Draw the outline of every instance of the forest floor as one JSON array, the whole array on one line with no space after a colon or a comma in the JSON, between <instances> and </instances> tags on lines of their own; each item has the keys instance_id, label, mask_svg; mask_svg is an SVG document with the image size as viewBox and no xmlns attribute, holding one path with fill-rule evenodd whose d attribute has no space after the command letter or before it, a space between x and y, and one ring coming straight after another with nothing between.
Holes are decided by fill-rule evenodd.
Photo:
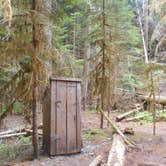
<instances>
[{"instance_id":1,"label":"forest floor","mask_svg":"<svg viewBox=\"0 0 166 166\"><path fill-rule=\"evenodd\" d=\"M108 154L111 147L112 139L112 132L111 128L99 129L100 116L96 112L92 111L82 112L82 128L83 146L82 150L80 154L65 156L57 156L49 158L49 157L45 155L41 152L40 159L38 160L32 161L32 146L24 147L10 163L5 163L5 159L0 158L0 165L23 166L82 166L88 166L91 161L98 155L102 155L104 159L102 163L102 166L106 165ZM131 138L136 142L137 146L135 149L127 148L126 159L126 166L166 166L166 122L161 122L157 123L157 132L156 136L152 136L152 123L141 124L138 122L119 122L118 124L122 130L127 127L132 127L135 133ZM112 120L117 115L117 113L112 113Z\"/></svg>"}]
</instances>

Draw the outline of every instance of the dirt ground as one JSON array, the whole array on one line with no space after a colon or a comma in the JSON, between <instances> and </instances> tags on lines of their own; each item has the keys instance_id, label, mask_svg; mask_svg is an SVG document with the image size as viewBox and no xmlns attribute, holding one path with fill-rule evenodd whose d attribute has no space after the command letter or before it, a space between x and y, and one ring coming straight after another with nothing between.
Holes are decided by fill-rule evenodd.
<instances>
[{"instance_id":1,"label":"dirt ground","mask_svg":"<svg viewBox=\"0 0 166 166\"><path fill-rule=\"evenodd\" d=\"M129 149L127 153L126 159L127 159L126 165L129 166L166 166L166 121L165 123L161 123L161 122L157 124L157 132L156 136L153 136L152 133L152 124L145 125L141 126L134 126L135 134L133 138L136 142L137 144L137 148L133 149ZM132 127L132 123L127 125L131 125Z\"/></svg>"},{"instance_id":2,"label":"dirt ground","mask_svg":"<svg viewBox=\"0 0 166 166\"><path fill-rule=\"evenodd\" d=\"M102 131L98 129L99 127L100 117L97 113L93 112L82 112L82 120L83 142L83 147L81 153L79 154L67 156L57 156L50 158L41 152L40 159L33 161L27 161L31 159L27 156L33 151L29 150L28 152L20 154L15 161L13 161L8 165L17 166L88 166L93 159L99 155L103 155L103 161L101 165L105 166L110 148L111 148L112 138L112 133L111 129L105 129ZM152 135L152 124L147 124L141 125L137 122L121 122L117 124L123 129L126 127L132 127L135 132L135 136L129 136L136 142L137 146L136 148L132 148L128 147L126 154L126 166L166 166L166 122L157 123L157 135L155 136ZM93 132L89 134L87 131L93 131L94 128L98 131L93 133ZM117 113L112 113L112 118L113 120Z\"/></svg>"}]
</instances>

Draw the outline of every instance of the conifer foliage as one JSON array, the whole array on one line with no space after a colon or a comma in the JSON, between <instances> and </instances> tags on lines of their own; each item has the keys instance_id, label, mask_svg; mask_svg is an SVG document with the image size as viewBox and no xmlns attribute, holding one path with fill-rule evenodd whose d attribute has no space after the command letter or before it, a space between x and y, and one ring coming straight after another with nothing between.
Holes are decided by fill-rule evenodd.
<instances>
[{"instance_id":1,"label":"conifer foliage","mask_svg":"<svg viewBox=\"0 0 166 166\"><path fill-rule=\"evenodd\" d=\"M148 76L153 76L154 72L162 71L165 72L160 62L166 62L166 0L76 0L0 0L0 120L6 117L9 113L13 113L16 105L21 108L21 112L28 121L33 124L33 134L34 156L37 158L39 154L37 127L38 112L41 112L42 101L46 87L49 86L49 76L78 77L83 79L83 93L84 111L91 103L96 110L102 110L110 116L110 112L114 109L117 109L118 97L120 98L122 94L119 90L125 91L133 93L138 89L146 89L142 86L151 79L152 84L153 82L152 77L145 78L145 72L147 69ZM101 113L100 128L105 127L103 113ZM152 60L155 65L151 64Z\"/></svg>"},{"instance_id":2,"label":"conifer foliage","mask_svg":"<svg viewBox=\"0 0 166 166\"><path fill-rule=\"evenodd\" d=\"M6 11L5 12L3 20L7 21L10 28L11 35L10 36L10 40L4 40L0 43L1 47L1 73L5 73L3 76L8 78L1 78L2 82L0 86L1 90L0 93L4 94L1 100L1 104L4 110L0 115L1 119L5 117L10 112L11 112L15 103L18 103L23 106L23 111L28 119L31 121L31 117L33 114L33 135L34 155L37 159L38 155L38 149L37 126L37 115L40 110L42 102L43 92L43 88L47 86L50 71L48 65L51 61L51 59L54 55L52 46L51 45L51 22L49 22L49 15L51 11L48 5L49 3L43 0L43 1L34 0L33 2L23 1L21 4L20 1L13 1L12 7L10 1L2 1L3 8L1 9ZM9 34L2 28L2 35L6 36L6 32L8 36ZM13 13L13 19L11 20L12 16L12 12L11 7L15 9ZM5 102L7 97L7 103Z\"/></svg>"}]
</instances>

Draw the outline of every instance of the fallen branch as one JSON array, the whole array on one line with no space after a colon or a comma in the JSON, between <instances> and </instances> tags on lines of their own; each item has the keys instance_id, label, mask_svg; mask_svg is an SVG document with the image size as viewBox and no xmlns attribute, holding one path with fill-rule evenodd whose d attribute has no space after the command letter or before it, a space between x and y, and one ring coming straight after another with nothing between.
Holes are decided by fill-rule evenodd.
<instances>
[{"instance_id":1,"label":"fallen branch","mask_svg":"<svg viewBox=\"0 0 166 166\"><path fill-rule=\"evenodd\" d=\"M124 142L120 135L116 134L114 134L113 139L113 141L110 152L109 153L107 164L107 166L116 166L114 165L123 166L125 165L125 152L126 150Z\"/></svg>"},{"instance_id":2,"label":"fallen branch","mask_svg":"<svg viewBox=\"0 0 166 166\"><path fill-rule=\"evenodd\" d=\"M99 110L110 124L113 128L123 139L126 144L131 146L135 146L135 143L132 141L122 133L122 132L114 122L112 122L112 120L106 116L106 115L100 108Z\"/></svg>"},{"instance_id":3,"label":"fallen branch","mask_svg":"<svg viewBox=\"0 0 166 166\"><path fill-rule=\"evenodd\" d=\"M6 131L0 132L0 136L3 135L11 134L14 133L18 133L25 132L25 128L21 128L19 129L8 130Z\"/></svg>"},{"instance_id":4,"label":"fallen branch","mask_svg":"<svg viewBox=\"0 0 166 166\"><path fill-rule=\"evenodd\" d=\"M3 135L10 134L16 132L16 130L10 130L6 131L0 132L0 136Z\"/></svg>"},{"instance_id":5,"label":"fallen branch","mask_svg":"<svg viewBox=\"0 0 166 166\"><path fill-rule=\"evenodd\" d=\"M24 135L29 136L33 133L33 130L31 129L27 129L23 128L23 129L12 130L3 132L0 133L0 139L11 138L11 137L15 137L23 135L24 137ZM38 135L42 135L43 134L39 131L38 130ZM13 133L14 130L15 133Z\"/></svg>"},{"instance_id":6,"label":"fallen branch","mask_svg":"<svg viewBox=\"0 0 166 166\"><path fill-rule=\"evenodd\" d=\"M103 157L100 155L98 156L91 162L89 166L99 166L101 164Z\"/></svg>"},{"instance_id":7,"label":"fallen branch","mask_svg":"<svg viewBox=\"0 0 166 166\"><path fill-rule=\"evenodd\" d=\"M33 131L29 129L26 129L25 132L16 133L3 135L0 135L0 139L5 139L13 137L24 136L28 136L32 135ZM38 131L38 135L40 136L43 134L39 132Z\"/></svg>"},{"instance_id":8,"label":"fallen branch","mask_svg":"<svg viewBox=\"0 0 166 166\"><path fill-rule=\"evenodd\" d=\"M30 131L32 132L33 131L32 128L33 127L29 128L23 128L11 130L7 130L7 131L0 132L0 136L3 135L5 135L15 133L25 132ZM43 129L41 128L43 127L41 123L38 127L38 129Z\"/></svg>"},{"instance_id":9,"label":"fallen branch","mask_svg":"<svg viewBox=\"0 0 166 166\"><path fill-rule=\"evenodd\" d=\"M119 122L124 119L130 115L131 115L142 110L142 107L139 107L130 111L117 116L116 119L117 122Z\"/></svg>"}]
</instances>

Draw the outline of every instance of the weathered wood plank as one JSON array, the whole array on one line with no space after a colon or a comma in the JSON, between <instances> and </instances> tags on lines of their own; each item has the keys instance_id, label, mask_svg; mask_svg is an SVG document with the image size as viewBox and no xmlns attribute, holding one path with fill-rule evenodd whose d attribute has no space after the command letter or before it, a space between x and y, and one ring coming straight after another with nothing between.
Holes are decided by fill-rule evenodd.
<instances>
[{"instance_id":1,"label":"weathered wood plank","mask_svg":"<svg viewBox=\"0 0 166 166\"><path fill-rule=\"evenodd\" d=\"M56 105L56 110L53 111L56 111L56 120L55 122L57 127L56 128L56 154L65 154L66 152L66 132L67 134L66 127L66 100L67 102L66 95L66 82L61 81L57 81L57 97L55 101L54 99L54 105Z\"/></svg>"},{"instance_id":2,"label":"weathered wood plank","mask_svg":"<svg viewBox=\"0 0 166 166\"><path fill-rule=\"evenodd\" d=\"M50 141L49 139L50 145L50 155L55 155L55 144L56 146L55 142L54 137L55 139L55 108L56 92L56 84L58 84L54 81L52 82L51 83L51 103L50 122L49 126L50 130Z\"/></svg>"},{"instance_id":3,"label":"weathered wood plank","mask_svg":"<svg viewBox=\"0 0 166 166\"><path fill-rule=\"evenodd\" d=\"M67 100L68 98L67 103L67 153L75 153L77 151L76 140L76 127L77 123L76 110L76 83L74 82L68 82L67 85Z\"/></svg>"},{"instance_id":4,"label":"weathered wood plank","mask_svg":"<svg viewBox=\"0 0 166 166\"><path fill-rule=\"evenodd\" d=\"M81 150L82 143L81 136L81 84L79 83L77 83L77 91L76 89L77 93L77 100L76 98L77 102L76 100L77 106L77 111L76 109L77 119L77 123L76 134L77 148L77 152L80 152Z\"/></svg>"},{"instance_id":5,"label":"weathered wood plank","mask_svg":"<svg viewBox=\"0 0 166 166\"><path fill-rule=\"evenodd\" d=\"M47 119L46 125L46 129L45 129L47 132L46 141L47 139L47 151L49 152L50 151L50 147L51 143L50 140L51 130L50 126L51 116L51 88L49 88L48 91L47 105L46 110L47 108L46 112L47 116L46 120Z\"/></svg>"}]
</instances>

